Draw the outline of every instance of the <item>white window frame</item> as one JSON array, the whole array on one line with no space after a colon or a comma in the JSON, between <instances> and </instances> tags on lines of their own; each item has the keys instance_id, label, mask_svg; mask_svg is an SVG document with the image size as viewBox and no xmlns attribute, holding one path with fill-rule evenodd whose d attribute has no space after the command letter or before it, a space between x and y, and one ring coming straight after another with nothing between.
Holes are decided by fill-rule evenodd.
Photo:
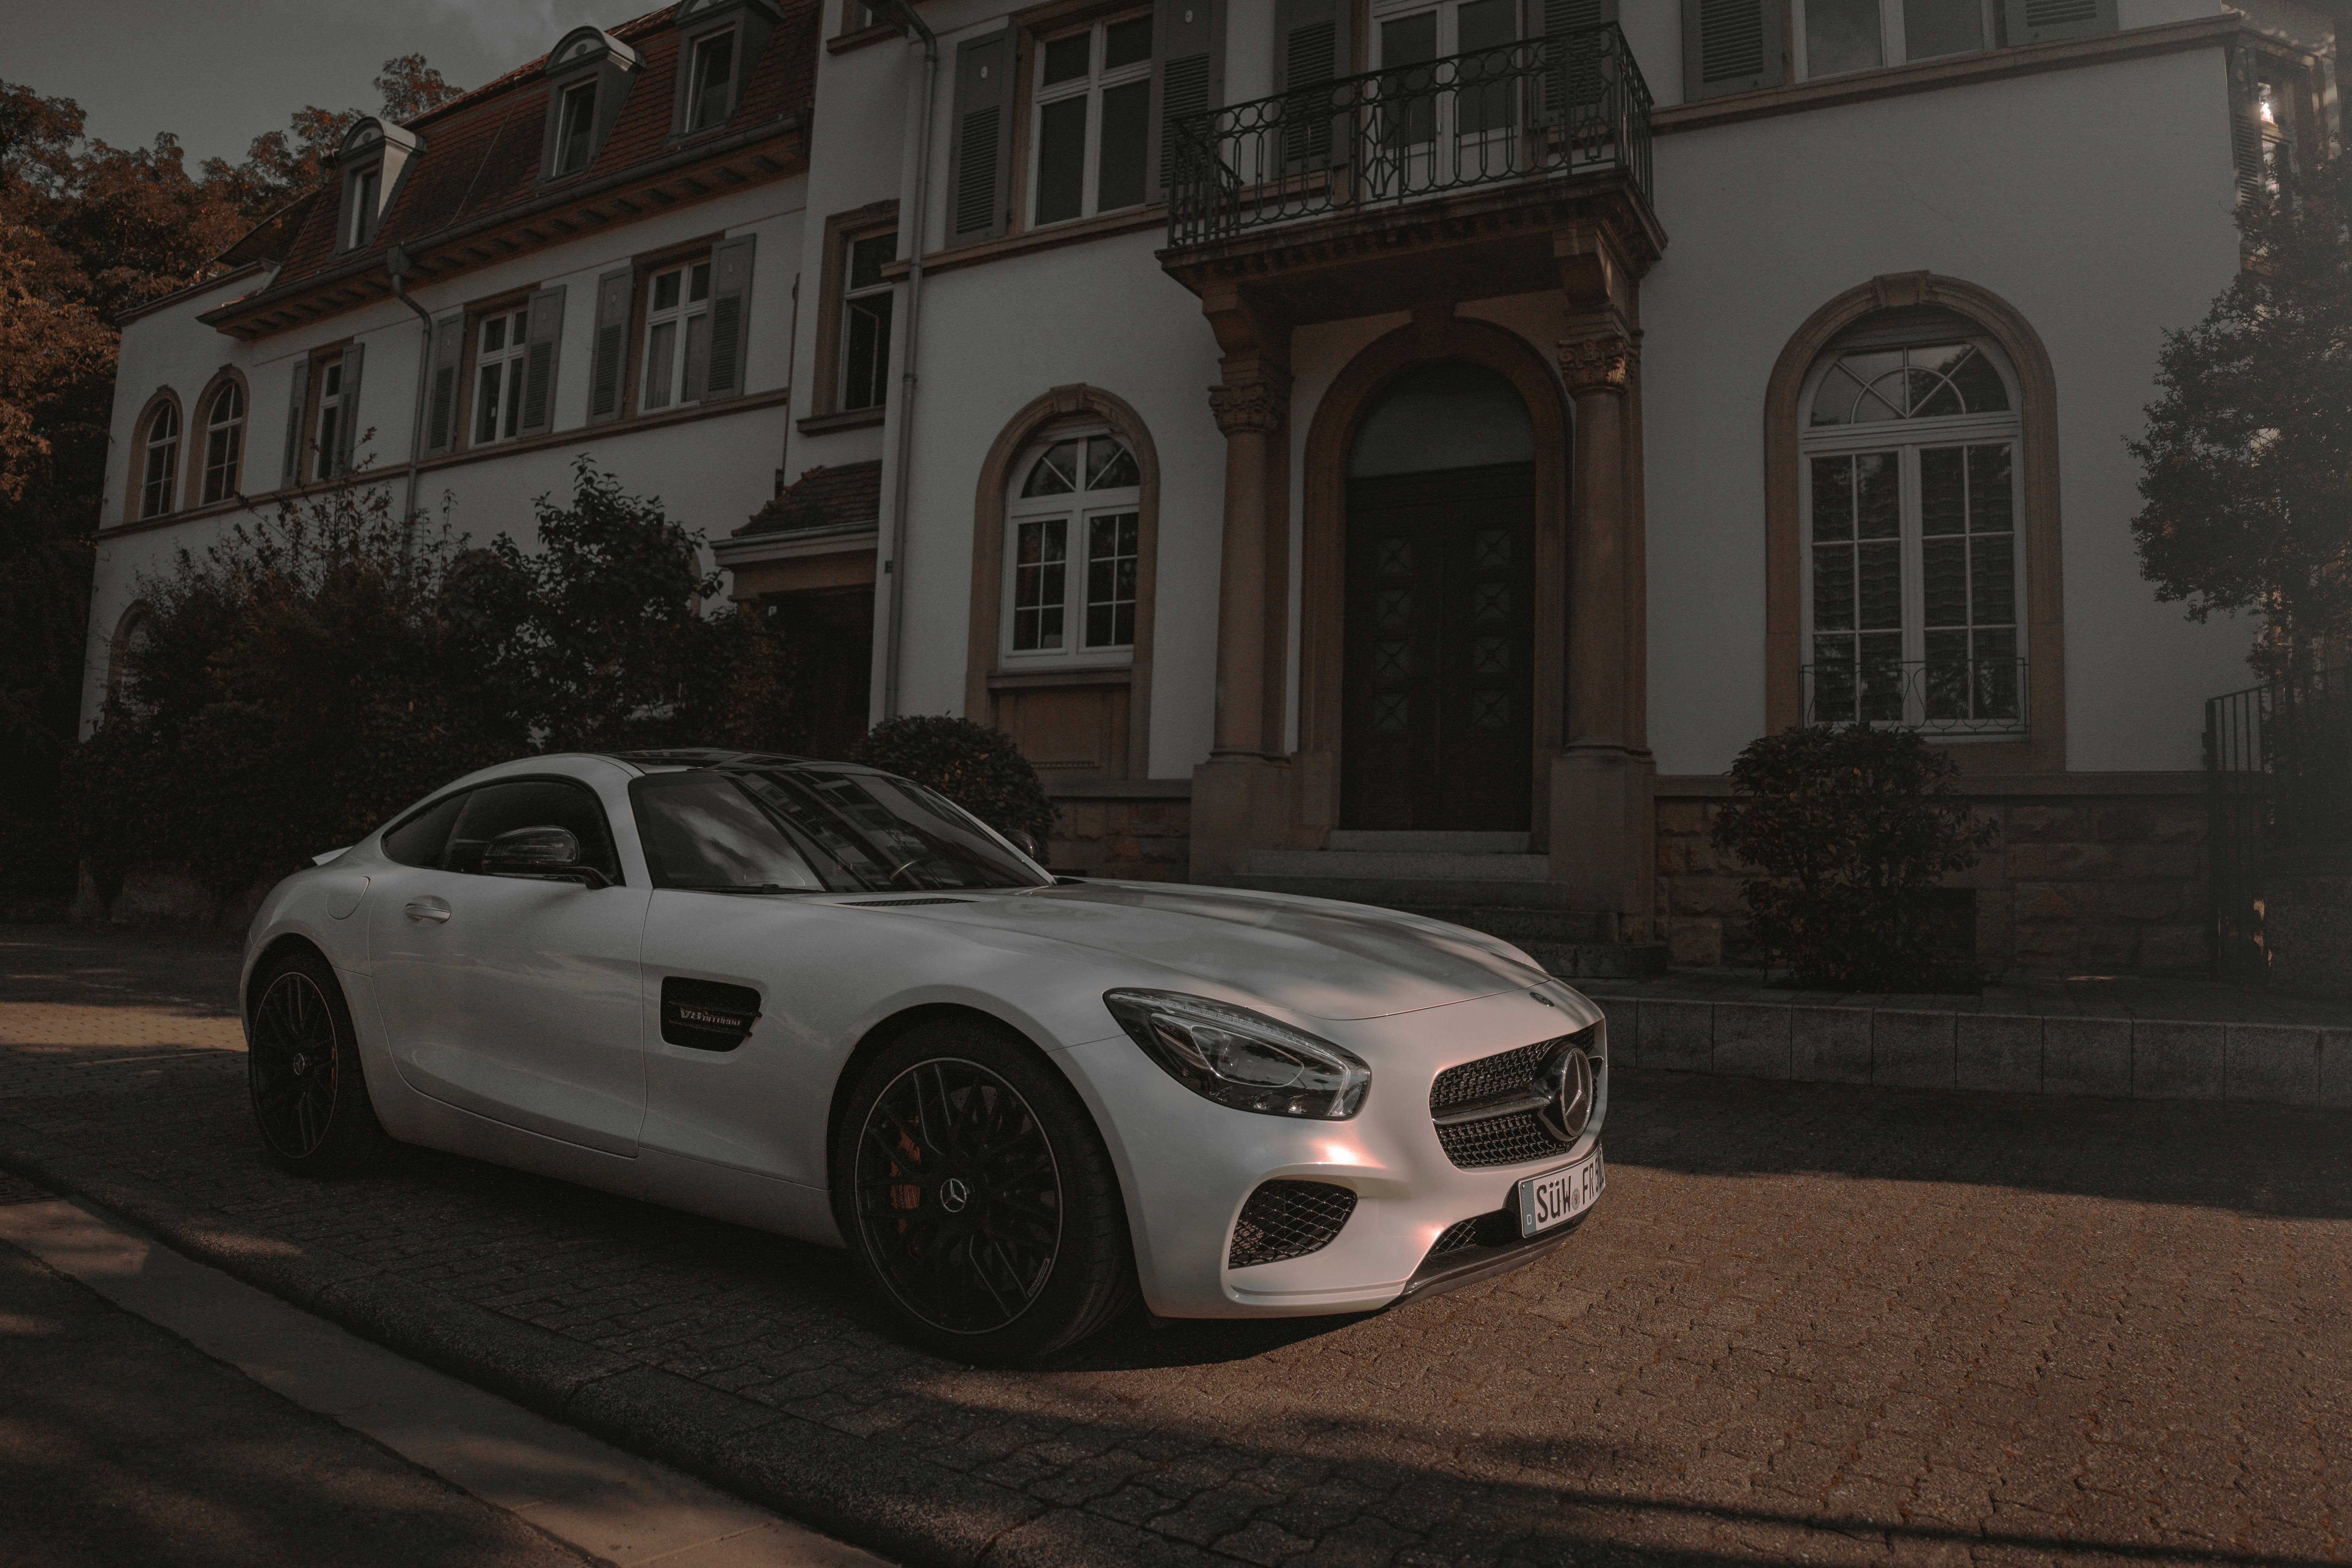
<instances>
[{"instance_id":1,"label":"white window frame","mask_svg":"<svg viewBox=\"0 0 2352 1568\"><path fill-rule=\"evenodd\" d=\"M1877 65L1816 76L1810 61L1807 0L1792 0L1790 49L1796 80L1823 79L1927 60L1959 58L1994 49L1997 38L1995 0L1979 0L1980 43L1979 49L1913 58L1908 52L1903 0L1878 0L1882 59Z\"/></svg>"},{"instance_id":2,"label":"white window frame","mask_svg":"<svg viewBox=\"0 0 2352 1568\"><path fill-rule=\"evenodd\" d=\"M1883 343L1843 344L1823 354L1806 378L1798 405L1801 618L1801 662L1809 669L1816 668L1812 458L1893 450L1898 453L1902 662L1907 671L1926 661L1925 556L1919 458L1922 449L2006 442L2010 448L2012 622L2020 671L2018 720L2007 728L1972 720L1968 730L1946 730L1927 720L1921 693L1907 679L1905 713L1899 726L1931 732L1939 742L2015 741L2030 733L2028 636L2030 619L2021 384L1998 346L1988 337L1952 335ZM1961 342L1972 345L2001 378L2009 405L2007 411L1812 426L1813 402L1831 369L1849 353Z\"/></svg>"},{"instance_id":3,"label":"white window frame","mask_svg":"<svg viewBox=\"0 0 2352 1568\"><path fill-rule=\"evenodd\" d=\"M559 93L551 177L562 177L583 172L593 163L597 151L596 117L600 84L593 76L563 87ZM580 131L582 155L577 164L568 161L567 153L574 129Z\"/></svg>"},{"instance_id":4,"label":"white window frame","mask_svg":"<svg viewBox=\"0 0 2352 1568\"><path fill-rule=\"evenodd\" d=\"M697 35L687 43L688 93L682 118L682 132L690 135L717 130L727 124L738 102L743 65L744 41L741 27L731 25ZM704 76L709 47L723 38L730 44L729 68L724 104L714 120L704 121L698 117L709 86Z\"/></svg>"},{"instance_id":5,"label":"white window frame","mask_svg":"<svg viewBox=\"0 0 2352 1568\"><path fill-rule=\"evenodd\" d=\"M318 406L310 417L315 458L312 470L315 481L324 481L335 477L337 458L343 432L340 428L345 402L342 393L343 355L339 353L320 362L317 371L319 390Z\"/></svg>"},{"instance_id":6,"label":"white window frame","mask_svg":"<svg viewBox=\"0 0 2352 1568\"><path fill-rule=\"evenodd\" d=\"M179 474L177 462L181 437L180 415L177 405L169 400L160 403L148 417L141 455L141 491L138 516L142 520L171 514L177 510L174 503Z\"/></svg>"},{"instance_id":7,"label":"white window frame","mask_svg":"<svg viewBox=\"0 0 2352 1568\"><path fill-rule=\"evenodd\" d=\"M1136 211L1152 202L1149 175L1150 141L1157 129L1146 123L1146 176L1139 202L1112 208L1099 207L1104 92L1137 82L1149 83L1161 41L1155 34L1152 51L1141 60L1105 70L1108 29L1115 26L1139 21L1157 22L1149 11L1097 20L1087 26L1039 37L1033 49L1033 86L1026 170L1028 176L1028 226L1034 229L1082 221L1108 212ZM1086 100L1086 122L1079 213L1045 221L1039 216L1045 117L1048 107L1079 98ZM1088 39L1088 66L1085 75L1048 86L1044 80L1049 47L1081 35Z\"/></svg>"},{"instance_id":8,"label":"white window frame","mask_svg":"<svg viewBox=\"0 0 2352 1568\"><path fill-rule=\"evenodd\" d=\"M1132 516L1137 537L1136 574L1140 590L1142 497L1139 458L1127 437L1105 425L1055 432L1032 445L1016 466L1008 488L1001 577L999 658L1003 668L1113 668L1131 666L1136 649L1133 636L1125 643L1089 645L1087 640L1090 523L1094 518ZM1020 596L1020 543L1024 527L1057 521L1065 525L1062 647L1016 650L1016 610ZM1060 443L1103 437L1119 441L1139 469L1138 485L1090 490L1083 488L1086 454L1080 453L1078 490L1026 499L1020 494L1037 461ZM1134 604L1130 626L1140 624L1140 597Z\"/></svg>"},{"instance_id":9,"label":"white window frame","mask_svg":"<svg viewBox=\"0 0 2352 1568\"><path fill-rule=\"evenodd\" d=\"M469 447L485 447L514 439L519 431L528 339L529 306L520 304L479 316L475 330L476 362L472 404L469 408ZM488 344L493 324L502 324L500 347L494 349ZM486 408L483 391L494 376L498 391ZM491 417L490 432L484 435L481 423L486 413Z\"/></svg>"},{"instance_id":10,"label":"white window frame","mask_svg":"<svg viewBox=\"0 0 2352 1568\"><path fill-rule=\"evenodd\" d=\"M206 443L199 491L200 504L212 504L238 495L247 411L245 391L241 384L231 379L217 389L205 407ZM224 418L221 411L235 397L235 414Z\"/></svg>"},{"instance_id":11,"label":"white window frame","mask_svg":"<svg viewBox=\"0 0 2352 1568\"><path fill-rule=\"evenodd\" d=\"M707 365L710 298L714 269L711 258L708 255L656 268L646 279L647 310L641 360L638 412L652 413L700 402L700 395L688 390L686 372L693 362L692 341L698 323L702 332L703 363ZM668 307L656 305L663 279L678 278L677 300ZM656 347L662 327L673 329L667 347ZM662 400L652 400L658 369ZM702 291L698 298L693 293L698 280Z\"/></svg>"},{"instance_id":12,"label":"white window frame","mask_svg":"<svg viewBox=\"0 0 2352 1568\"><path fill-rule=\"evenodd\" d=\"M844 237L840 264L844 281L839 331L839 362L835 367L836 410L845 413L885 409L889 393L889 354L896 326L895 284L887 279L861 287L854 284L856 247L878 240L888 240L895 259L898 237L895 228ZM850 402L850 357L855 336L852 327L857 303L879 298L890 301L890 314L884 323L879 367L876 370L876 397L869 403L856 404Z\"/></svg>"},{"instance_id":13,"label":"white window frame","mask_svg":"<svg viewBox=\"0 0 2352 1568\"><path fill-rule=\"evenodd\" d=\"M381 161L352 170L349 177L349 225L343 249L354 249L368 244L378 231L381 214L383 170Z\"/></svg>"}]
</instances>

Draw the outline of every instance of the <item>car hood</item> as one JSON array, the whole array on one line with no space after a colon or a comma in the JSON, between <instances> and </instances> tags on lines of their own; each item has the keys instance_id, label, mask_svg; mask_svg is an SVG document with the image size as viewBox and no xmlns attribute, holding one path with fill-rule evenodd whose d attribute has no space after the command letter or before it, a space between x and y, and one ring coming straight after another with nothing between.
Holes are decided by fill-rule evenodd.
<instances>
[{"instance_id":1,"label":"car hood","mask_svg":"<svg viewBox=\"0 0 2352 1568\"><path fill-rule=\"evenodd\" d=\"M1540 985L1550 978L1507 944L1479 933L1401 912L1272 894L1196 887L1091 882L952 905L909 907L907 911L947 922L1012 930L1177 971L1307 1016L1340 1021L1380 1017Z\"/></svg>"}]
</instances>

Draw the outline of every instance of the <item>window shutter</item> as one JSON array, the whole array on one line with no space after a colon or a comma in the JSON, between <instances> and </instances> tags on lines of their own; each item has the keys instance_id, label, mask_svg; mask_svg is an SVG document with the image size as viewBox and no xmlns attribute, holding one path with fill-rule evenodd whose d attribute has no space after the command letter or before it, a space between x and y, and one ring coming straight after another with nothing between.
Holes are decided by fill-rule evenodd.
<instances>
[{"instance_id":1,"label":"window shutter","mask_svg":"<svg viewBox=\"0 0 2352 1568\"><path fill-rule=\"evenodd\" d=\"M704 399L708 401L737 396L743 391L745 335L748 323L748 295L751 279L755 236L743 235L718 243L712 250L713 274L709 344L709 368Z\"/></svg>"},{"instance_id":2,"label":"window shutter","mask_svg":"<svg viewBox=\"0 0 2352 1568\"><path fill-rule=\"evenodd\" d=\"M1542 0L1542 17L1548 70L1543 84L1542 120L1555 123L1579 104L1597 100L1604 80L1591 64L1589 48L1571 60L1562 41L1570 35L1583 33L1619 20L1619 0Z\"/></svg>"},{"instance_id":3,"label":"window shutter","mask_svg":"<svg viewBox=\"0 0 2352 1568\"><path fill-rule=\"evenodd\" d=\"M343 351L341 389L341 412L338 426L337 450L334 456L334 471L339 474L351 471L359 426L359 407L364 346L355 341Z\"/></svg>"},{"instance_id":4,"label":"window shutter","mask_svg":"<svg viewBox=\"0 0 2352 1568\"><path fill-rule=\"evenodd\" d=\"M1167 184L1166 165L1171 159L1168 124L1172 120L1222 106L1223 83L1225 0L1156 0L1153 27L1152 128L1150 190L1164 195Z\"/></svg>"},{"instance_id":5,"label":"window shutter","mask_svg":"<svg viewBox=\"0 0 2352 1568\"><path fill-rule=\"evenodd\" d=\"M524 437L544 434L551 427L552 402L566 290L561 284L534 291L529 298L523 394L518 434Z\"/></svg>"},{"instance_id":6,"label":"window shutter","mask_svg":"<svg viewBox=\"0 0 2352 1568\"><path fill-rule=\"evenodd\" d=\"M428 403L426 449L429 455L450 451L454 442L457 374L465 337L466 317L461 313L443 317L434 323L432 341L433 365Z\"/></svg>"},{"instance_id":7,"label":"window shutter","mask_svg":"<svg viewBox=\"0 0 2352 1568\"><path fill-rule=\"evenodd\" d=\"M1350 73L1353 59L1349 26L1353 6L1339 0L1276 0L1276 91L1283 94L1306 93L1283 104L1282 115L1288 126L1282 137L1284 163L1293 168L1328 167L1337 148L1344 160L1344 114L1335 111L1328 94L1314 94L1310 89Z\"/></svg>"},{"instance_id":8,"label":"window shutter","mask_svg":"<svg viewBox=\"0 0 2352 1568\"><path fill-rule=\"evenodd\" d=\"M281 474L281 486L291 486L299 482L304 442L304 424L310 364L307 357L294 363L289 397L284 458Z\"/></svg>"},{"instance_id":9,"label":"window shutter","mask_svg":"<svg viewBox=\"0 0 2352 1568\"><path fill-rule=\"evenodd\" d=\"M1011 94L1013 36L1009 30L960 46L958 56L950 176L950 245L964 244L1003 236L1008 228L1012 135Z\"/></svg>"},{"instance_id":10,"label":"window shutter","mask_svg":"<svg viewBox=\"0 0 2352 1568\"><path fill-rule=\"evenodd\" d=\"M1685 97L1687 101L1780 85L1784 79L1784 52L1779 0L1683 0ZM2089 0L2095 4L2112 4L2112 0Z\"/></svg>"},{"instance_id":11,"label":"window shutter","mask_svg":"<svg viewBox=\"0 0 2352 1568\"><path fill-rule=\"evenodd\" d=\"M2005 0L2006 41L2012 46L2077 37L2111 33L2117 31L2116 0Z\"/></svg>"},{"instance_id":12,"label":"window shutter","mask_svg":"<svg viewBox=\"0 0 2352 1568\"><path fill-rule=\"evenodd\" d=\"M618 418L623 409L633 278L631 269L624 267L602 275L597 285L596 321L587 423L592 426Z\"/></svg>"}]
</instances>

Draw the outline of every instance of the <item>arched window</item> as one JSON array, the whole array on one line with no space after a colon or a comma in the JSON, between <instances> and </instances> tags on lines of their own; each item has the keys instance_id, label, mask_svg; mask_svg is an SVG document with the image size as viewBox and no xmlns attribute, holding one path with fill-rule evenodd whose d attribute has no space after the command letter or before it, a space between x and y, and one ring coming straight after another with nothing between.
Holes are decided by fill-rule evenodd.
<instances>
[{"instance_id":1,"label":"arched window","mask_svg":"<svg viewBox=\"0 0 2352 1568\"><path fill-rule=\"evenodd\" d=\"M1135 648L1141 544L1141 477L1136 456L1119 437L1102 429L1055 435L1016 466L1006 506L1002 656L1008 668L1055 662L1113 665L1128 663Z\"/></svg>"},{"instance_id":2,"label":"arched window","mask_svg":"<svg viewBox=\"0 0 2352 1568\"><path fill-rule=\"evenodd\" d=\"M144 603L133 603L119 620L112 642L108 681L108 695L115 706L128 713L136 713L143 708L137 688L137 667L140 656L152 641L154 624L152 613Z\"/></svg>"},{"instance_id":3,"label":"arched window","mask_svg":"<svg viewBox=\"0 0 2352 1568\"><path fill-rule=\"evenodd\" d=\"M221 386L212 399L206 414L206 441L200 504L212 504L238 494L246 408L245 393L240 384L231 380Z\"/></svg>"},{"instance_id":4,"label":"arched window","mask_svg":"<svg viewBox=\"0 0 2352 1568\"><path fill-rule=\"evenodd\" d=\"M1927 306L1867 315L1832 341L1809 374L1801 405L1800 468L1806 721L1895 724L1937 734L2017 737L2028 730L2023 482L2017 380L1993 340L1955 311Z\"/></svg>"},{"instance_id":5,"label":"arched window","mask_svg":"<svg viewBox=\"0 0 2352 1568\"><path fill-rule=\"evenodd\" d=\"M163 515L173 510L173 491L176 477L180 431L178 408L167 400L160 404L150 416L143 445L142 491L138 516L142 519Z\"/></svg>"}]
</instances>

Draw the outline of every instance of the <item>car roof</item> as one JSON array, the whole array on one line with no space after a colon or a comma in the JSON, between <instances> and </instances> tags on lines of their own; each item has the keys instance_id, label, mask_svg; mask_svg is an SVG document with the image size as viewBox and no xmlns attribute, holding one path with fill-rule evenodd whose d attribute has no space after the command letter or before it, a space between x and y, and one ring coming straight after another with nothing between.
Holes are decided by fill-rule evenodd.
<instances>
[{"instance_id":1,"label":"car roof","mask_svg":"<svg viewBox=\"0 0 2352 1568\"><path fill-rule=\"evenodd\" d=\"M679 747L593 753L642 770L659 768L761 769L817 767L857 773L877 773L882 771L865 764L785 753L706 747Z\"/></svg>"}]
</instances>

